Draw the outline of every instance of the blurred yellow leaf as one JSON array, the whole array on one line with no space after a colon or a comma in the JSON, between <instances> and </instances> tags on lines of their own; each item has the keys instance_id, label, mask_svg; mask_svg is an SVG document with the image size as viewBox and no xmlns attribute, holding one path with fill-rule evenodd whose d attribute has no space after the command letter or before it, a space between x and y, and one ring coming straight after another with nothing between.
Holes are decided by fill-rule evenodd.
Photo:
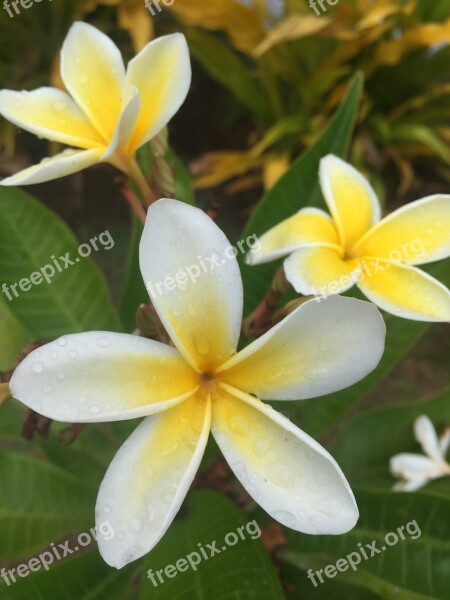
<instances>
[{"instance_id":1,"label":"blurred yellow leaf","mask_svg":"<svg viewBox=\"0 0 450 600\"><path fill-rule=\"evenodd\" d=\"M204 155L197 161L191 165L191 171L195 178L194 182L197 188L204 188L213 187L223 183L235 177L246 174L251 170L262 165L264 161L263 157L255 156L249 151L235 152L212 152Z\"/></svg>"},{"instance_id":2,"label":"blurred yellow leaf","mask_svg":"<svg viewBox=\"0 0 450 600\"><path fill-rule=\"evenodd\" d=\"M187 25L200 27L212 30L223 30L228 34L235 48L243 52L250 53L267 33L264 24L265 14L257 3L251 7L247 7L233 0L176 0L170 9L181 21Z\"/></svg>"},{"instance_id":3,"label":"blurred yellow leaf","mask_svg":"<svg viewBox=\"0 0 450 600\"><path fill-rule=\"evenodd\" d=\"M441 24L434 23L416 26L404 32L399 39L393 40L385 43L378 47L370 64L371 71L383 66L398 64L404 55L419 47L430 47L444 43L450 43L450 19Z\"/></svg>"},{"instance_id":4,"label":"blurred yellow leaf","mask_svg":"<svg viewBox=\"0 0 450 600\"><path fill-rule=\"evenodd\" d=\"M305 16L299 15L292 15L281 22L272 30L268 34L262 42L254 49L253 54L257 58L269 50L274 46L281 43L298 39L310 36L326 28L332 21L332 19L324 16L319 16L309 15Z\"/></svg>"},{"instance_id":5,"label":"blurred yellow leaf","mask_svg":"<svg viewBox=\"0 0 450 600\"><path fill-rule=\"evenodd\" d=\"M264 187L266 191L272 188L285 173L286 173L290 166L290 156L287 154L281 154L279 155L270 155L266 157L263 168L263 177Z\"/></svg>"},{"instance_id":6,"label":"blurred yellow leaf","mask_svg":"<svg viewBox=\"0 0 450 600\"><path fill-rule=\"evenodd\" d=\"M9 386L8 383L0 383L0 407L10 396Z\"/></svg>"}]
</instances>

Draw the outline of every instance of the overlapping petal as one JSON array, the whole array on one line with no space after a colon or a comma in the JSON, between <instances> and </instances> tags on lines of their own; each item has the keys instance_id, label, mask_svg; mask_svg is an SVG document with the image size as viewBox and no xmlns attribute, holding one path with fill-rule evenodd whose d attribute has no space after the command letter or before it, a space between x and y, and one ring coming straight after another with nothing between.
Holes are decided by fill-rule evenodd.
<instances>
[{"instance_id":1,"label":"overlapping petal","mask_svg":"<svg viewBox=\"0 0 450 600\"><path fill-rule=\"evenodd\" d=\"M450 291L440 282L423 271L411 266L391 263L380 264L381 270L374 271L359 281L358 285L367 298L384 310L397 316L412 320L432 322L450 322Z\"/></svg>"},{"instance_id":2,"label":"overlapping petal","mask_svg":"<svg viewBox=\"0 0 450 600\"><path fill-rule=\"evenodd\" d=\"M123 96L125 85L125 69L120 51L110 38L94 27L84 22L76 22L72 26L64 42L61 54L61 75L67 89L106 143L112 139L121 112Z\"/></svg>"},{"instance_id":3,"label":"overlapping petal","mask_svg":"<svg viewBox=\"0 0 450 600\"><path fill-rule=\"evenodd\" d=\"M308 301L218 369L221 379L234 387L259 396L264 399L281 400L305 399L324 395L347 387L360 380L375 368L383 354L385 337L385 325L377 308L369 303L350 298L333 296L326 299Z\"/></svg>"},{"instance_id":4,"label":"overlapping petal","mask_svg":"<svg viewBox=\"0 0 450 600\"><path fill-rule=\"evenodd\" d=\"M284 267L286 277L297 292L306 295L324 296L341 293L353 287L357 275L359 271L359 266L357 260L344 260L339 252L331 248L317 246L298 250L285 260Z\"/></svg>"},{"instance_id":5,"label":"overlapping petal","mask_svg":"<svg viewBox=\"0 0 450 600\"><path fill-rule=\"evenodd\" d=\"M76 173L99 162L105 149L100 147L88 150L75 150L67 149L60 153L50 158L46 158L38 164L27 168L9 177L2 180L0 184L8 186L15 186L36 184L45 182Z\"/></svg>"},{"instance_id":6,"label":"overlapping petal","mask_svg":"<svg viewBox=\"0 0 450 600\"><path fill-rule=\"evenodd\" d=\"M374 191L369 182L352 166L334 155L329 155L321 160L320 167L320 178L321 188L339 233L342 246L348 250L371 228L379 221L381 214L380 204Z\"/></svg>"},{"instance_id":7,"label":"overlapping petal","mask_svg":"<svg viewBox=\"0 0 450 600\"><path fill-rule=\"evenodd\" d=\"M129 151L132 153L149 140L158 134L179 109L187 96L191 80L191 70L189 52L185 37L181 34L173 34L151 41L128 65L126 79L127 85L137 87L142 103L142 108L135 131L129 145Z\"/></svg>"},{"instance_id":8,"label":"overlapping petal","mask_svg":"<svg viewBox=\"0 0 450 600\"><path fill-rule=\"evenodd\" d=\"M224 234L203 211L174 200L163 199L150 206L140 248L140 263L144 281L157 311L172 340L189 363L200 372L210 371L226 360L235 352L240 334L243 300L242 280L233 250Z\"/></svg>"},{"instance_id":9,"label":"overlapping petal","mask_svg":"<svg viewBox=\"0 0 450 600\"><path fill-rule=\"evenodd\" d=\"M198 386L196 377L176 350L161 343L131 335L102 332L90 332L68 335L44 346L27 357L16 369L10 383L11 392L14 397L40 414L59 421L76 422L95 422L121 420L149 415L175 405L194 393Z\"/></svg>"},{"instance_id":10,"label":"overlapping petal","mask_svg":"<svg viewBox=\"0 0 450 600\"><path fill-rule=\"evenodd\" d=\"M441 461L443 457L442 450L434 427L430 419L426 415L422 415L417 418L414 424L414 430L416 439L421 445L425 453L430 457L437 461Z\"/></svg>"},{"instance_id":11,"label":"overlapping petal","mask_svg":"<svg viewBox=\"0 0 450 600\"><path fill-rule=\"evenodd\" d=\"M0 91L0 114L19 127L41 137L68 145L86 149L94 148L103 144L102 139L84 114L68 94L55 88L43 87L30 92L5 90Z\"/></svg>"},{"instance_id":12,"label":"overlapping petal","mask_svg":"<svg viewBox=\"0 0 450 600\"><path fill-rule=\"evenodd\" d=\"M336 229L329 215L319 209L307 208L301 210L295 215L283 221L259 238L260 245L248 253L246 259L248 264L255 265L272 261L288 254L299 248L318 245L334 247L339 252L339 240Z\"/></svg>"},{"instance_id":13,"label":"overlapping petal","mask_svg":"<svg viewBox=\"0 0 450 600\"><path fill-rule=\"evenodd\" d=\"M378 256L384 259L402 262L413 265L418 265L440 260L450 256L450 195L435 195L411 203L395 211L385 218L356 244L353 252L358 255Z\"/></svg>"},{"instance_id":14,"label":"overlapping petal","mask_svg":"<svg viewBox=\"0 0 450 600\"><path fill-rule=\"evenodd\" d=\"M99 549L105 561L113 567L120 568L150 551L158 542L167 530L177 513L196 474L206 446L210 429L211 415L211 403L209 398L195 396L161 414L145 419L123 445L113 460L100 487L96 507L96 523L100 533L102 523L108 522L115 535L107 539L98 536Z\"/></svg>"},{"instance_id":15,"label":"overlapping petal","mask_svg":"<svg viewBox=\"0 0 450 600\"><path fill-rule=\"evenodd\" d=\"M358 511L353 494L341 470L331 455L314 440L273 409L252 397L226 386L221 388L213 398L212 432L220 448L235 474L247 491L261 507L280 523L295 530L310 534L342 534L353 528L358 518Z\"/></svg>"},{"instance_id":16,"label":"overlapping petal","mask_svg":"<svg viewBox=\"0 0 450 600\"><path fill-rule=\"evenodd\" d=\"M390 463L390 469L393 475L409 480L416 481L426 481L441 476L441 471L438 464L430 458L424 456L419 454L405 453L401 453L391 458Z\"/></svg>"},{"instance_id":17,"label":"overlapping petal","mask_svg":"<svg viewBox=\"0 0 450 600\"><path fill-rule=\"evenodd\" d=\"M135 86L128 88L128 96L125 101L124 107L120 117L115 131L111 141L106 151L102 157L103 160L110 158L117 150L126 146L127 142L131 137L137 122L141 108L141 102L138 90ZM122 159L129 160L131 155L122 157Z\"/></svg>"}]
</instances>

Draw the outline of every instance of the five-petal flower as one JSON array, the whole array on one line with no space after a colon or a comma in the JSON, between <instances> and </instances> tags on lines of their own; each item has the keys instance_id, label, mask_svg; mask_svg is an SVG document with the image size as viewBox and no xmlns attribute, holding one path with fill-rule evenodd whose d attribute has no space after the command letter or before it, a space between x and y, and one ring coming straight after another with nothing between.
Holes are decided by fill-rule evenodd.
<instances>
[{"instance_id":1,"label":"five-petal flower","mask_svg":"<svg viewBox=\"0 0 450 600\"><path fill-rule=\"evenodd\" d=\"M71 28L64 42L61 54L61 76L68 93L55 88L43 87L30 92L5 90L0 91L0 115L35 135L73 147L3 180L1 185L20 185L35 184L72 174L100 162L109 162L132 177L136 174L137 167L134 156L137 149L159 133L178 110L187 96L191 79L190 57L186 41L182 34L174 34L159 38L147 44L137 56L131 60L126 70L119 50L111 39L94 27L82 22L76 22Z\"/></svg>"},{"instance_id":2,"label":"five-petal flower","mask_svg":"<svg viewBox=\"0 0 450 600\"><path fill-rule=\"evenodd\" d=\"M440 439L438 437L431 421L425 414L414 420L414 431L416 439L421 445L426 456L420 454L402 453L390 458L390 470L393 475L402 479L392 487L397 491L416 491L433 480L450 474L450 465L445 458L450 446L450 429L446 428Z\"/></svg>"},{"instance_id":3,"label":"five-petal flower","mask_svg":"<svg viewBox=\"0 0 450 600\"><path fill-rule=\"evenodd\" d=\"M37 412L59 421L82 422L110 421L146 417L120 449L109 468L100 489L96 509L97 522L109 521L116 534L110 541L99 539L100 552L108 563L118 568L150 551L166 531L180 507L199 466L210 431L243 487L270 515L284 525L309 534L341 534L353 528L359 515L352 491L337 463L323 447L260 399L287 400L311 398L337 391L355 383L375 368L384 350L385 325L375 305L354 299L335 296L323 302L308 301L256 341L237 353L243 306L242 282L237 261L224 234L203 211L174 200L162 199L150 207L140 247L141 270L147 287L169 278L172 283L153 297L154 306L175 347L132 335L98 332L68 335L33 352L17 367L10 384L12 395ZM206 257L214 257L214 268L204 271L196 282L188 278L174 287L175 276Z\"/></svg>"},{"instance_id":4,"label":"five-petal flower","mask_svg":"<svg viewBox=\"0 0 450 600\"><path fill-rule=\"evenodd\" d=\"M249 264L261 264L289 255L284 264L286 277L298 293L306 295L325 296L342 293L357 284L366 297L384 310L400 317L423 321L450 321L450 291L440 282L415 266L450 257L450 195L431 196L406 205L381 220L381 210L376 194L366 179L350 165L337 157L330 155L322 159L320 167L320 184L332 217L320 209L306 208L272 228L260 238L261 249L248 255Z\"/></svg>"}]
</instances>

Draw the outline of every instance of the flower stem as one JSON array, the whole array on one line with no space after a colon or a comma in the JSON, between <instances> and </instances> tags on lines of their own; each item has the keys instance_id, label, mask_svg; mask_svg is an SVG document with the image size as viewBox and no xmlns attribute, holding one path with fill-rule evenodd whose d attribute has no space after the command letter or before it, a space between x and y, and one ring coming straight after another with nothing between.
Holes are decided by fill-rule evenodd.
<instances>
[{"instance_id":1,"label":"flower stem","mask_svg":"<svg viewBox=\"0 0 450 600\"><path fill-rule=\"evenodd\" d=\"M146 212L141 202L129 185L126 181L121 183L119 187L122 194L140 220L145 224L146 218Z\"/></svg>"}]
</instances>

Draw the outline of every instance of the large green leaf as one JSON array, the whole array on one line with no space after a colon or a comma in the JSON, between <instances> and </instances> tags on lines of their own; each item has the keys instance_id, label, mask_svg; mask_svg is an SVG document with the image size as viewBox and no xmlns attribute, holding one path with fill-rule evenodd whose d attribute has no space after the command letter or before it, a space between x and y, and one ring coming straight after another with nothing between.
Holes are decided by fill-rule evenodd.
<instances>
[{"instance_id":1,"label":"large green leaf","mask_svg":"<svg viewBox=\"0 0 450 600\"><path fill-rule=\"evenodd\" d=\"M18 356L27 344L32 340L32 336L18 320L8 306L9 301L0 297L0 370L8 370L13 366Z\"/></svg>"},{"instance_id":2,"label":"large green leaf","mask_svg":"<svg viewBox=\"0 0 450 600\"><path fill-rule=\"evenodd\" d=\"M388 474L389 459L395 454L403 452L414 452L423 453L422 449L415 440L413 430L413 423L418 416L425 414L435 423L438 429L450 423L450 387L445 390L427 399L410 403L390 405L372 409L350 419L342 428L338 439L331 450L334 456L348 477L366 486L391 485L393 480ZM427 493L443 493L446 489L450 494L450 477L432 483L422 490Z\"/></svg>"},{"instance_id":3,"label":"large green leaf","mask_svg":"<svg viewBox=\"0 0 450 600\"><path fill-rule=\"evenodd\" d=\"M211 491L203 491L193 494L188 506L188 512L174 523L162 541L148 557L145 564L146 570L152 569L157 587L146 576L142 579L140 600L222 600L236 598L258 598L258 600L281 600L284 596L274 569L266 552L259 539L251 539L250 535L257 535L257 530L250 526L249 534L245 528L247 522L243 513L224 496ZM215 540L221 553L202 560L195 571L190 568L184 572L179 572L173 579L163 575L164 583L160 583L156 574L158 570L163 569L194 552L200 552L199 543L209 553L208 544L212 544ZM227 533L237 533L239 526L245 537L232 546L225 543Z\"/></svg>"},{"instance_id":4,"label":"large green leaf","mask_svg":"<svg viewBox=\"0 0 450 600\"><path fill-rule=\"evenodd\" d=\"M341 536L308 536L286 531L289 549L285 552L284 559L304 572L305 578L309 569L316 570L354 553L361 559L354 572L350 566L343 574L338 572L336 578L328 579L322 572L323 584L316 575L316 585L329 589L330 598L334 596L333 591L335 581L345 581L371 590L384 599L416 600L447 599L450 580L448 565L450 549L450 499L422 494L406 494L361 490L356 495L361 517L353 531ZM375 541L380 552L370 558L372 551L364 545ZM370 559L365 561L358 545L362 545ZM315 600L314 587L311 581L311 593L307 597ZM397 531L401 526L404 540ZM398 541L394 544L395 539L391 532L396 534Z\"/></svg>"},{"instance_id":5,"label":"large green leaf","mask_svg":"<svg viewBox=\"0 0 450 600\"><path fill-rule=\"evenodd\" d=\"M12 188L0 188L0 280L10 286L10 308L31 334L38 339L54 338L67 333L103 329L113 331L120 330L120 323L111 301L104 277L91 258L82 258L78 253L79 244L71 232L58 216L33 198L20 190ZM26 292L15 286L18 298L11 287L47 267L49 280L33 286ZM74 263L65 269L65 261L59 258L66 255ZM63 271L58 272L54 257ZM96 246L101 250L102 246L98 241ZM54 272L54 277L50 278L51 268ZM30 287L23 283L23 288Z\"/></svg>"},{"instance_id":6,"label":"large green leaf","mask_svg":"<svg viewBox=\"0 0 450 600\"><path fill-rule=\"evenodd\" d=\"M53 564L48 571L43 569L35 573L31 572L23 580L16 576L17 582L8 587L0 581L0 599L5 600L51 600L55 598L62 600L130 600L136 596L130 594L132 575L136 569L135 565L119 570L112 569L104 562L96 549L76 555L68 560Z\"/></svg>"},{"instance_id":7,"label":"large green leaf","mask_svg":"<svg viewBox=\"0 0 450 600\"><path fill-rule=\"evenodd\" d=\"M344 157L349 146L357 116L362 87L362 77L357 74L342 105L326 130L314 145L294 163L290 169L281 179L266 195L261 201L246 228L244 236L253 234L260 235L278 223L307 206L321 206L323 201L319 186L318 174L320 158L330 153ZM243 276L245 297L245 313L253 309L264 296L267 291L279 262L253 267L246 266L241 258L241 271Z\"/></svg>"},{"instance_id":8,"label":"large green leaf","mask_svg":"<svg viewBox=\"0 0 450 600\"><path fill-rule=\"evenodd\" d=\"M1 533L0 558L6 560L23 558L59 539L63 536L75 531L89 531L94 521L94 508L97 489L82 479L74 476L46 462L17 453L0 450L0 457L0 528Z\"/></svg>"}]
</instances>

